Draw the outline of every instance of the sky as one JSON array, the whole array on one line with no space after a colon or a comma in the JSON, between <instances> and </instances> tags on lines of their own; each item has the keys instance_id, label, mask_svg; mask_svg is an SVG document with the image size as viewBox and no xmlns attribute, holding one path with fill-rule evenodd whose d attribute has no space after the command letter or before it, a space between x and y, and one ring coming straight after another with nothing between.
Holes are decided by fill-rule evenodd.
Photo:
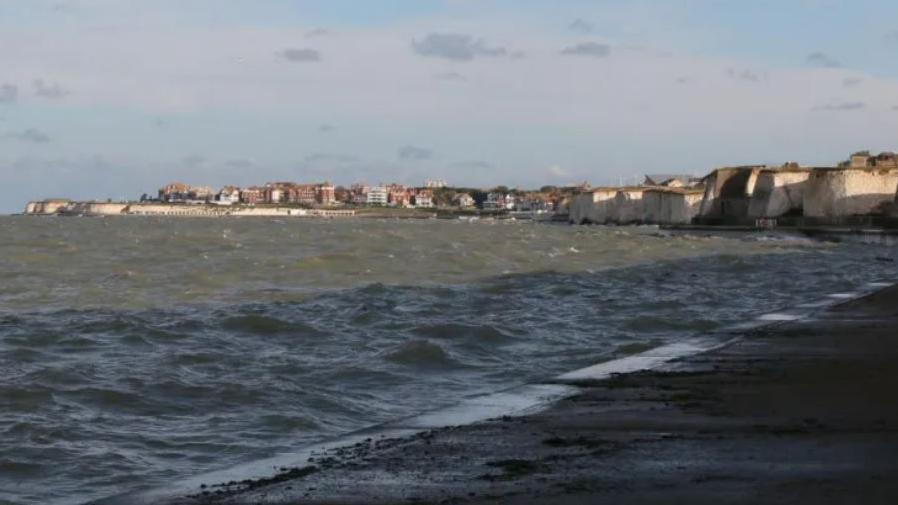
<instances>
[{"instance_id":1,"label":"sky","mask_svg":"<svg viewBox=\"0 0 898 505\"><path fill-rule=\"evenodd\" d=\"M632 182L647 173L707 173L716 166L794 161L809 165L833 165L857 150L898 150L898 1L881 0L107 0L0 0L0 212L20 212L28 200L54 197L132 199L174 180L200 185L249 185L281 180L421 184L427 179L445 179L452 185L537 187L586 181L598 185Z\"/></svg>"}]
</instances>

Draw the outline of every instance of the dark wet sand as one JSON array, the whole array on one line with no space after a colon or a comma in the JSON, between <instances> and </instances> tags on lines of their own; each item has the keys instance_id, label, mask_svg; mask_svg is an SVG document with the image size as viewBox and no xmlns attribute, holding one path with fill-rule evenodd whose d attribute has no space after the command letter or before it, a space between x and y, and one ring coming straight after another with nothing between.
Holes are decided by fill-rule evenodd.
<instances>
[{"instance_id":1,"label":"dark wet sand","mask_svg":"<svg viewBox=\"0 0 898 505\"><path fill-rule=\"evenodd\" d=\"M408 439L371 441L310 461L310 467L268 482L207 488L206 493L176 503L281 504L501 503L518 504L668 503L698 504L763 503L898 503L898 286L824 312L816 321L801 321L764 328L723 349L673 362L664 368L582 385L582 393L534 416L496 420L475 425L434 431Z\"/></svg>"}]
</instances>

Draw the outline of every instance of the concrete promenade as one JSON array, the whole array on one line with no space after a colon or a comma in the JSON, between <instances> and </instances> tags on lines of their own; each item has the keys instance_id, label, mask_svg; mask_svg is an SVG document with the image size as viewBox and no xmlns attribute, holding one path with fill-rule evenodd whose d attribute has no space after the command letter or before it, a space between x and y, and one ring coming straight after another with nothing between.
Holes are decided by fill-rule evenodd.
<instances>
[{"instance_id":1,"label":"concrete promenade","mask_svg":"<svg viewBox=\"0 0 898 505\"><path fill-rule=\"evenodd\" d=\"M658 369L615 376L605 381L581 381L578 394L534 415L502 418L460 427L429 431L409 437L374 439L312 457L307 467L284 469L273 479L218 486L211 482L192 496L164 502L170 504L392 504L415 503L547 504L648 503L674 504L839 503L898 504L898 285L802 319L744 331L740 339L716 350L675 360Z\"/></svg>"}]
</instances>

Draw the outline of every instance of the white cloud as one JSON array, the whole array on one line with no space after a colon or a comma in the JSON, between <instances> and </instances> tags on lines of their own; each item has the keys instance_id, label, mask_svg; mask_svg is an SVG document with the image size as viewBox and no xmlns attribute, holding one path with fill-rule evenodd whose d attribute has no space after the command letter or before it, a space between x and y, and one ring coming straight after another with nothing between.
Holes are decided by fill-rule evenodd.
<instances>
[{"instance_id":1,"label":"white cloud","mask_svg":"<svg viewBox=\"0 0 898 505\"><path fill-rule=\"evenodd\" d=\"M607 58L611 53L611 48L608 44L604 44L595 42L586 42L566 47L561 52L563 55L584 56L596 58Z\"/></svg>"},{"instance_id":2,"label":"white cloud","mask_svg":"<svg viewBox=\"0 0 898 505\"><path fill-rule=\"evenodd\" d=\"M561 178L568 177L570 174L559 165L552 165L547 170L549 175L556 178Z\"/></svg>"}]
</instances>

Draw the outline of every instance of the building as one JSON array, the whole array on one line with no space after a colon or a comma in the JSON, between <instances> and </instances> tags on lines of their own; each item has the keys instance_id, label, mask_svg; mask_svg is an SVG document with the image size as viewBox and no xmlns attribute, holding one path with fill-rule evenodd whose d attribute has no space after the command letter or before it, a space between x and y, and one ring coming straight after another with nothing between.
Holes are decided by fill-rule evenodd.
<instances>
[{"instance_id":1,"label":"building","mask_svg":"<svg viewBox=\"0 0 898 505\"><path fill-rule=\"evenodd\" d=\"M290 184L285 185L285 202L296 205L311 206L317 203L318 195L315 185L290 183Z\"/></svg>"},{"instance_id":2,"label":"building","mask_svg":"<svg viewBox=\"0 0 898 505\"><path fill-rule=\"evenodd\" d=\"M361 183L357 183L352 185L350 189L351 197L351 203L355 205L367 205L367 195L370 188L366 185Z\"/></svg>"},{"instance_id":3,"label":"building","mask_svg":"<svg viewBox=\"0 0 898 505\"><path fill-rule=\"evenodd\" d=\"M395 207L411 207L412 203L412 195L408 188L402 185L394 184L388 187L388 204Z\"/></svg>"},{"instance_id":4,"label":"building","mask_svg":"<svg viewBox=\"0 0 898 505\"><path fill-rule=\"evenodd\" d=\"M424 187L430 189L434 189L445 188L448 186L446 181L441 179L434 180L429 180L425 181Z\"/></svg>"},{"instance_id":5,"label":"building","mask_svg":"<svg viewBox=\"0 0 898 505\"><path fill-rule=\"evenodd\" d=\"M317 203L323 206L333 206L336 202L336 189L330 182L325 182L317 186L316 193Z\"/></svg>"},{"instance_id":6,"label":"building","mask_svg":"<svg viewBox=\"0 0 898 505\"><path fill-rule=\"evenodd\" d=\"M500 193L492 192L488 194L486 199L483 203L483 209L491 211L506 210L507 203L508 199L507 195Z\"/></svg>"},{"instance_id":7,"label":"building","mask_svg":"<svg viewBox=\"0 0 898 505\"><path fill-rule=\"evenodd\" d=\"M178 182L168 184L160 189L158 193L160 201L167 202L183 202L189 199L190 186L186 184Z\"/></svg>"},{"instance_id":8,"label":"building","mask_svg":"<svg viewBox=\"0 0 898 505\"><path fill-rule=\"evenodd\" d=\"M264 189L263 195L263 199L264 203L271 204L277 204L282 203L285 199L285 190L283 185L279 184L274 185L268 184Z\"/></svg>"},{"instance_id":9,"label":"building","mask_svg":"<svg viewBox=\"0 0 898 505\"><path fill-rule=\"evenodd\" d=\"M530 194L520 197L514 198L514 210L522 212L544 213L552 210L553 206L548 196L536 193L538 194Z\"/></svg>"},{"instance_id":10,"label":"building","mask_svg":"<svg viewBox=\"0 0 898 505\"><path fill-rule=\"evenodd\" d=\"M385 206L388 204L388 192L386 187L382 186L376 186L368 189L366 201L366 205Z\"/></svg>"},{"instance_id":11,"label":"building","mask_svg":"<svg viewBox=\"0 0 898 505\"><path fill-rule=\"evenodd\" d=\"M470 194L466 193L460 193L455 196L452 201L453 205L454 205L461 209L469 209L475 207L476 203L474 199Z\"/></svg>"},{"instance_id":12,"label":"building","mask_svg":"<svg viewBox=\"0 0 898 505\"><path fill-rule=\"evenodd\" d=\"M415 196L415 208L433 208L434 206L433 195L432 191L428 190L419 190Z\"/></svg>"},{"instance_id":13,"label":"building","mask_svg":"<svg viewBox=\"0 0 898 505\"><path fill-rule=\"evenodd\" d=\"M856 153L851 156L848 168L885 168L894 169L898 168L898 155L892 152L883 152L876 156L872 156L869 152L864 151Z\"/></svg>"},{"instance_id":14,"label":"building","mask_svg":"<svg viewBox=\"0 0 898 505\"><path fill-rule=\"evenodd\" d=\"M183 183L175 182L167 185L159 190L159 200L165 202L210 202L216 199L217 194L213 188L206 186L191 186Z\"/></svg>"},{"instance_id":15,"label":"building","mask_svg":"<svg viewBox=\"0 0 898 505\"><path fill-rule=\"evenodd\" d=\"M352 192L348 189L342 186L337 186L335 189L335 203L340 204L353 204Z\"/></svg>"},{"instance_id":16,"label":"building","mask_svg":"<svg viewBox=\"0 0 898 505\"><path fill-rule=\"evenodd\" d=\"M240 190L240 202L249 205L254 205L265 202L265 188L257 187L248 187Z\"/></svg>"},{"instance_id":17,"label":"building","mask_svg":"<svg viewBox=\"0 0 898 505\"><path fill-rule=\"evenodd\" d=\"M212 187L206 186L191 186L188 192L188 200L198 202L210 202L214 200L216 196L216 192Z\"/></svg>"},{"instance_id":18,"label":"building","mask_svg":"<svg viewBox=\"0 0 898 505\"><path fill-rule=\"evenodd\" d=\"M225 186L219 193L217 197L218 203L222 205L232 205L240 203L240 189L233 186Z\"/></svg>"}]
</instances>

